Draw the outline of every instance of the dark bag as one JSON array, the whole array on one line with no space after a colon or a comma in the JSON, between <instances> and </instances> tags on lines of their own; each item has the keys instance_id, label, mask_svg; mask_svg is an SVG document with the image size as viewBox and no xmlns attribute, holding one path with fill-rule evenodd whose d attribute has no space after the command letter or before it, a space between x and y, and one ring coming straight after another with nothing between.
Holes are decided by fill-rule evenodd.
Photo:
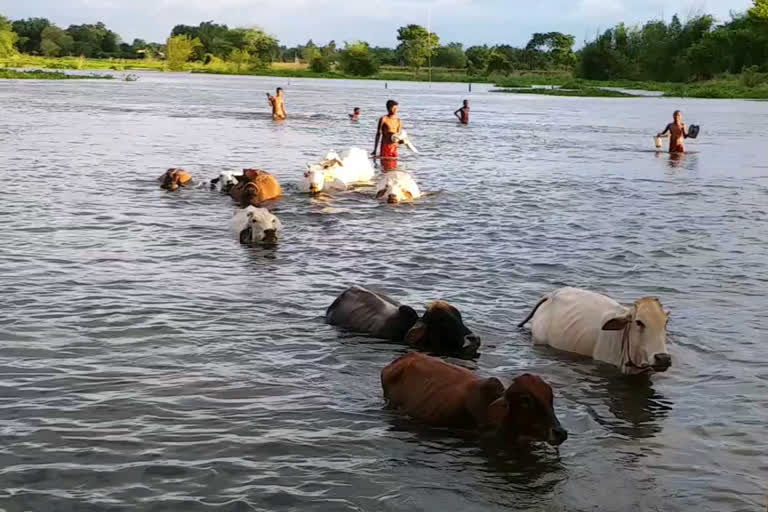
<instances>
[{"instance_id":1,"label":"dark bag","mask_svg":"<svg viewBox=\"0 0 768 512\"><path fill-rule=\"evenodd\" d=\"M690 125L688 131L688 137L693 139L697 138L698 134L699 134L700 128L698 125Z\"/></svg>"}]
</instances>

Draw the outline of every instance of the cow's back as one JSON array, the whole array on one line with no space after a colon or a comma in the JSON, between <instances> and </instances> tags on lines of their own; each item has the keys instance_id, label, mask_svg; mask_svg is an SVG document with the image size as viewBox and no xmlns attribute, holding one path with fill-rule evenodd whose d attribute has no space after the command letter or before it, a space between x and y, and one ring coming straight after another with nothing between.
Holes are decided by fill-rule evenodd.
<instances>
[{"instance_id":1,"label":"cow's back","mask_svg":"<svg viewBox=\"0 0 768 512\"><path fill-rule=\"evenodd\" d=\"M467 426L471 424L472 418L464 407L466 394L474 381L479 380L471 371L445 362L440 359L415 352L400 357L385 367L381 373L381 378L384 395L390 404L413 418L434 426Z\"/></svg>"},{"instance_id":2,"label":"cow's back","mask_svg":"<svg viewBox=\"0 0 768 512\"><path fill-rule=\"evenodd\" d=\"M613 314L621 313L624 309L618 302L601 294L577 288L562 288L552 292L536 312L531 321L531 330L535 343L547 344L555 348L592 357L605 320Z\"/></svg>"},{"instance_id":3,"label":"cow's back","mask_svg":"<svg viewBox=\"0 0 768 512\"><path fill-rule=\"evenodd\" d=\"M376 337L390 339L393 334L392 324L396 321L399 314L398 303L385 295L357 286L352 286L343 292L331 305L326 312L326 323L337 326L354 332L369 334Z\"/></svg>"}]
</instances>

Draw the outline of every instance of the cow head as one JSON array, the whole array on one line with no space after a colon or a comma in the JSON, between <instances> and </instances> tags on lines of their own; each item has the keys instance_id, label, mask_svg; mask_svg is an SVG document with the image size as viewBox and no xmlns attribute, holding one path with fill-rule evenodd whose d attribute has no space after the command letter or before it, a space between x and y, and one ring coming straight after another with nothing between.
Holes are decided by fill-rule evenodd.
<instances>
[{"instance_id":1,"label":"cow head","mask_svg":"<svg viewBox=\"0 0 768 512\"><path fill-rule=\"evenodd\" d=\"M309 193L312 194L318 194L323 190L326 179L325 169L320 165L314 164L316 165L308 165L308 169L304 174L304 179L307 184Z\"/></svg>"},{"instance_id":2,"label":"cow head","mask_svg":"<svg viewBox=\"0 0 768 512\"><path fill-rule=\"evenodd\" d=\"M254 243L276 243L278 239L278 232L282 229L282 225L278 218L265 208L258 208L250 207L247 214L247 227L240 232L240 238L241 242L245 243L249 242Z\"/></svg>"},{"instance_id":3,"label":"cow head","mask_svg":"<svg viewBox=\"0 0 768 512\"><path fill-rule=\"evenodd\" d=\"M217 187L221 192L228 193L231 188L238 183L238 180L234 173L229 171L222 171L218 177L211 180L210 185L212 190Z\"/></svg>"},{"instance_id":4,"label":"cow head","mask_svg":"<svg viewBox=\"0 0 768 512\"><path fill-rule=\"evenodd\" d=\"M182 169L176 168L170 168L159 179L162 188L169 191L174 191L181 186L185 186L191 179L188 173Z\"/></svg>"},{"instance_id":5,"label":"cow head","mask_svg":"<svg viewBox=\"0 0 768 512\"><path fill-rule=\"evenodd\" d=\"M411 190L398 180L394 179L391 179L386 181L376 193L376 198L384 200L388 203L395 204L405 201L411 201L414 197Z\"/></svg>"},{"instance_id":6,"label":"cow head","mask_svg":"<svg viewBox=\"0 0 768 512\"><path fill-rule=\"evenodd\" d=\"M666 345L666 329L669 317L669 312L664 310L659 300L655 298L647 297L637 301L623 313L612 318L605 322L602 330L622 330L622 354L621 367L622 373L633 374L666 371L671 365L672 361Z\"/></svg>"},{"instance_id":7,"label":"cow head","mask_svg":"<svg viewBox=\"0 0 768 512\"><path fill-rule=\"evenodd\" d=\"M538 376L526 373L517 377L506 390L498 379L492 378L483 380L479 392L483 394L485 401L496 392L498 397L486 408L485 426L493 427L498 435L507 440L521 442L544 441L555 446L562 444L568 437L567 431L562 427L553 410L553 395L551 387Z\"/></svg>"},{"instance_id":8,"label":"cow head","mask_svg":"<svg viewBox=\"0 0 768 512\"><path fill-rule=\"evenodd\" d=\"M436 301L429 304L424 314L408 331L405 337L405 342L412 346L441 353L471 355L476 355L480 344L480 338L476 335L463 324L461 313L455 307L444 301Z\"/></svg>"}]
</instances>

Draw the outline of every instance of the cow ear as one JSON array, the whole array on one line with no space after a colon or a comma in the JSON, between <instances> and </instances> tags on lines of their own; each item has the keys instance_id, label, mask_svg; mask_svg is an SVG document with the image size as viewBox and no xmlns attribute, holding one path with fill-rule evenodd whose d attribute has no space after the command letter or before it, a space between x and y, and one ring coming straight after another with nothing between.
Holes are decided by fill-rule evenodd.
<instances>
[{"instance_id":1,"label":"cow ear","mask_svg":"<svg viewBox=\"0 0 768 512\"><path fill-rule=\"evenodd\" d=\"M482 428L486 426L501 423L506 415L506 410L504 400L498 401L503 397L504 391L504 386L500 380L494 377L480 380L475 387L473 387L467 397L466 407L474 419L478 427Z\"/></svg>"},{"instance_id":2,"label":"cow ear","mask_svg":"<svg viewBox=\"0 0 768 512\"><path fill-rule=\"evenodd\" d=\"M378 199L382 197L386 193L386 189L382 189L378 191L375 197Z\"/></svg>"},{"instance_id":3,"label":"cow ear","mask_svg":"<svg viewBox=\"0 0 768 512\"><path fill-rule=\"evenodd\" d=\"M403 193L407 200L411 200L413 199L413 195L410 191L406 190L404 190Z\"/></svg>"},{"instance_id":4,"label":"cow ear","mask_svg":"<svg viewBox=\"0 0 768 512\"><path fill-rule=\"evenodd\" d=\"M408 331L405 337L405 341L408 345L417 347L422 346L425 341L427 332L427 327L423 320L418 320Z\"/></svg>"},{"instance_id":5,"label":"cow ear","mask_svg":"<svg viewBox=\"0 0 768 512\"><path fill-rule=\"evenodd\" d=\"M627 312L619 316L610 319L602 326L602 330L607 331L616 331L624 329L628 323L632 321L632 310L628 310Z\"/></svg>"}]
</instances>

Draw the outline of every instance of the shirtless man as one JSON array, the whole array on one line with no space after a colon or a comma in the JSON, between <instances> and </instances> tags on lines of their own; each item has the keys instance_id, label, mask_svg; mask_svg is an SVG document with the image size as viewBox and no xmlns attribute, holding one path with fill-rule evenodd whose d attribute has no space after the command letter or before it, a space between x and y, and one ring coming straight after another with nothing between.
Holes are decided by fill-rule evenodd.
<instances>
[{"instance_id":1,"label":"shirtless man","mask_svg":"<svg viewBox=\"0 0 768 512\"><path fill-rule=\"evenodd\" d=\"M468 99L463 101L463 106L459 109L454 112L454 114L459 120L460 124L468 124L469 120L469 103Z\"/></svg>"},{"instance_id":2,"label":"shirtless man","mask_svg":"<svg viewBox=\"0 0 768 512\"><path fill-rule=\"evenodd\" d=\"M361 109L358 107L354 108L354 109L352 114L348 114L351 121L358 121L358 118L361 112Z\"/></svg>"},{"instance_id":3,"label":"shirtless man","mask_svg":"<svg viewBox=\"0 0 768 512\"><path fill-rule=\"evenodd\" d=\"M673 122L668 124L665 128L663 132L659 133L658 136L663 136L670 133L669 153L685 153L684 139L688 137L686 126L682 121L681 111L677 110L673 114Z\"/></svg>"},{"instance_id":4,"label":"shirtless man","mask_svg":"<svg viewBox=\"0 0 768 512\"><path fill-rule=\"evenodd\" d=\"M386 106L388 114L379 119L374 148L371 156L376 157L376 150L381 140L381 146L380 155L383 170L387 171L395 168L397 164L398 148L398 144L392 141L392 135L400 133L402 128L401 119L397 117L398 103L393 100L388 100Z\"/></svg>"},{"instance_id":5,"label":"shirtless man","mask_svg":"<svg viewBox=\"0 0 768 512\"><path fill-rule=\"evenodd\" d=\"M267 92L268 101L272 109L272 114L273 120L284 120L287 116L284 103L283 93L283 89L279 86L276 90L276 95L272 96Z\"/></svg>"}]
</instances>

